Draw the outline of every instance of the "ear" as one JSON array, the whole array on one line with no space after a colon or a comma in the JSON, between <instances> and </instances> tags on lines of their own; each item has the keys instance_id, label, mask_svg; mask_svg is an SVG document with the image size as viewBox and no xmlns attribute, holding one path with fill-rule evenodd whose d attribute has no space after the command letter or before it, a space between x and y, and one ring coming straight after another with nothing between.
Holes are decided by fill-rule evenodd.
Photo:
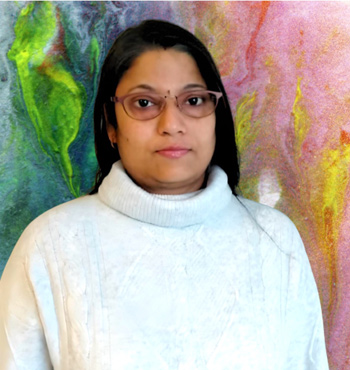
<instances>
[{"instance_id":1,"label":"ear","mask_svg":"<svg viewBox=\"0 0 350 370\"><path fill-rule=\"evenodd\" d=\"M111 143L112 144L117 143L117 129L111 124L107 121L106 124L107 132L109 139Z\"/></svg>"},{"instance_id":2,"label":"ear","mask_svg":"<svg viewBox=\"0 0 350 370\"><path fill-rule=\"evenodd\" d=\"M109 122L108 117L106 110L106 106L104 104L103 110L104 108L104 113L106 124L107 133L112 146L113 148L113 144L117 143L117 128L115 127Z\"/></svg>"}]
</instances>

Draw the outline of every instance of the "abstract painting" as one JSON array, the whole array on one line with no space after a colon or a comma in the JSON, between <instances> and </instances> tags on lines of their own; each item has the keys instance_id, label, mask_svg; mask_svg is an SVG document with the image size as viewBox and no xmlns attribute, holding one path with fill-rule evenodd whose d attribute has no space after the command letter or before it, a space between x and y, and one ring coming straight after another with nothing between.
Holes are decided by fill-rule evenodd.
<instances>
[{"instance_id":1,"label":"abstract painting","mask_svg":"<svg viewBox=\"0 0 350 370\"><path fill-rule=\"evenodd\" d=\"M245 1L215 2L127 2L0 2L0 111L1 115L0 134L0 194L1 200L0 275L19 236L28 223L40 214L58 204L88 193L93 184L97 165L94 152L92 115L101 64L117 34L122 30L143 20L153 18L172 21L190 30L207 45L218 65L233 111L241 165L240 193L246 197L274 207L284 212L294 221L303 239L315 277L321 298L329 360L331 369L350 369L350 363L350 241L350 176L350 4L346 2L249 2Z\"/></svg>"}]
</instances>

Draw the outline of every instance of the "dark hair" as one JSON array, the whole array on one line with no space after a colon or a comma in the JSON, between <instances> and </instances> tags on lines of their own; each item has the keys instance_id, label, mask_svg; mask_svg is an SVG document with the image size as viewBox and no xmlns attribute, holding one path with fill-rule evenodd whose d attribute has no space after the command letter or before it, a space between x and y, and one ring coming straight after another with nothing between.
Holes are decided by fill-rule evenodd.
<instances>
[{"instance_id":1,"label":"dark hair","mask_svg":"<svg viewBox=\"0 0 350 370\"><path fill-rule=\"evenodd\" d=\"M117 127L114 104L108 102L109 98L114 95L118 84L122 76L130 67L134 60L144 52L149 50L163 48L173 48L187 53L193 57L196 62L200 72L207 85L208 90L219 91L223 93L216 110L216 145L211 163L219 166L227 173L228 181L234 195L239 179L239 168L233 119L228 100L217 68L208 50L192 33L174 24L159 20L147 20L134 27L130 27L119 35L110 49L102 67L98 90L95 102L94 116L95 149L99 166L94 187L90 194L96 193L102 181L109 173L113 163L120 159L119 152L111 146L108 136L106 117L111 125Z\"/></svg>"}]
</instances>

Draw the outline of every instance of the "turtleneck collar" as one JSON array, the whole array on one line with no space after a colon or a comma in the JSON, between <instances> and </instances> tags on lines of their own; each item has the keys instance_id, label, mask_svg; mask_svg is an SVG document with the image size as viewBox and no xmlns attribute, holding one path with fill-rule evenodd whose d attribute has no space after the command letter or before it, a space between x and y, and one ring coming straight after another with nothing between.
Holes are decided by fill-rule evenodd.
<instances>
[{"instance_id":1,"label":"turtleneck collar","mask_svg":"<svg viewBox=\"0 0 350 370\"><path fill-rule=\"evenodd\" d=\"M114 163L109 174L103 181L99 189L98 194L101 200L110 207L127 216L140 221L164 227L184 227L192 225L204 223L206 219L221 212L228 204L232 198L232 193L227 182L227 175L222 169L217 166L213 166L210 170L206 188L193 193L177 195L162 195L152 194L147 192L134 183L124 170L122 163L119 161Z\"/></svg>"}]
</instances>

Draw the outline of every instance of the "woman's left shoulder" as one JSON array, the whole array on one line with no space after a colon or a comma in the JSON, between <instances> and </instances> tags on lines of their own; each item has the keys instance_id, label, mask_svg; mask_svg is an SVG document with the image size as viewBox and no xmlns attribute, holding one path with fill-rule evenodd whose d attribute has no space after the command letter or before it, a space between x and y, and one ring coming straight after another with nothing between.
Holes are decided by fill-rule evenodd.
<instances>
[{"instance_id":1,"label":"woman's left shoulder","mask_svg":"<svg viewBox=\"0 0 350 370\"><path fill-rule=\"evenodd\" d=\"M290 227L295 228L294 224L288 216L280 211L267 205L259 203L255 201L251 200L238 196L237 199L242 205L250 214L252 216L258 221L261 226L263 225L268 226L272 224L278 224L282 227Z\"/></svg>"},{"instance_id":2,"label":"woman's left shoulder","mask_svg":"<svg viewBox=\"0 0 350 370\"><path fill-rule=\"evenodd\" d=\"M295 248L299 249L301 245L303 250L304 248L298 230L290 218L279 210L271 207L239 196L238 200L257 224L261 231L265 234L280 246L284 246L285 251L291 252Z\"/></svg>"}]
</instances>

